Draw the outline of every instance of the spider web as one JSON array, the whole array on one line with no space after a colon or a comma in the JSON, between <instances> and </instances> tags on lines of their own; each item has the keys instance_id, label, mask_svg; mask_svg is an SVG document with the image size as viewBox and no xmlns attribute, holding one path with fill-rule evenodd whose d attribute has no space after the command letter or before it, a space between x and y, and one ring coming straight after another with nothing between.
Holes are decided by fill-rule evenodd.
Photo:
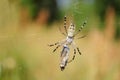
<instances>
[{"instance_id":1,"label":"spider web","mask_svg":"<svg viewBox=\"0 0 120 80\"><path fill-rule=\"evenodd\" d=\"M71 22L74 23L75 27L76 25L76 30L78 30L82 25L84 21L88 19L87 15L86 10L85 2L84 2L80 0L71 0L70 6L69 9L68 8L65 12L65 16L67 17L66 27L68 28ZM64 27L60 27L63 34L64 32L65 34L65 30ZM63 23L64 23L64 22L63 21Z\"/></svg>"}]
</instances>

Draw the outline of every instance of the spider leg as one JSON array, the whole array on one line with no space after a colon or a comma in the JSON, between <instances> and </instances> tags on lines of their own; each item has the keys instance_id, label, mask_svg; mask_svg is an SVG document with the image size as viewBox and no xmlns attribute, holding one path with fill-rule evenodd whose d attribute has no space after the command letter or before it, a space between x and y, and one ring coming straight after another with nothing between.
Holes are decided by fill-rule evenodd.
<instances>
[{"instance_id":1,"label":"spider leg","mask_svg":"<svg viewBox=\"0 0 120 80\"><path fill-rule=\"evenodd\" d=\"M78 39L79 39L87 37L87 35L84 35L77 38Z\"/></svg>"},{"instance_id":2,"label":"spider leg","mask_svg":"<svg viewBox=\"0 0 120 80\"><path fill-rule=\"evenodd\" d=\"M84 21L83 25L82 25L78 31L74 34L74 36L78 34L84 27L87 23L87 21Z\"/></svg>"},{"instance_id":3,"label":"spider leg","mask_svg":"<svg viewBox=\"0 0 120 80\"><path fill-rule=\"evenodd\" d=\"M74 41L72 44L72 46L74 49L74 53L73 57L68 63L72 62L75 58L76 53L76 49L81 56L81 53L78 47L77 48Z\"/></svg>"},{"instance_id":4,"label":"spider leg","mask_svg":"<svg viewBox=\"0 0 120 80\"><path fill-rule=\"evenodd\" d=\"M61 42L57 42L53 44L50 44L47 46L51 47L59 44Z\"/></svg>"},{"instance_id":5,"label":"spider leg","mask_svg":"<svg viewBox=\"0 0 120 80\"><path fill-rule=\"evenodd\" d=\"M62 31L60 27L59 26L59 30L61 33L62 34L65 36L66 36L68 32L67 33L66 21L66 16L64 16L64 25L65 33L63 32Z\"/></svg>"},{"instance_id":6,"label":"spider leg","mask_svg":"<svg viewBox=\"0 0 120 80\"><path fill-rule=\"evenodd\" d=\"M63 32L62 31L60 27L59 26L59 30L61 33L62 34L65 36L67 35Z\"/></svg>"},{"instance_id":7,"label":"spider leg","mask_svg":"<svg viewBox=\"0 0 120 80\"><path fill-rule=\"evenodd\" d=\"M58 49L61 45L58 45L53 51L53 53Z\"/></svg>"},{"instance_id":8,"label":"spider leg","mask_svg":"<svg viewBox=\"0 0 120 80\"><path fill-rule=\"evenodd\" d=\"M72 42L72 44L73 48L77 50L80 55L81 55L81 53L78 47L77 48L75 42Z\"/></svg>"},{"instance_id":9,"label":"spider leg","mask_svg":"<svg viewBox=\"0 0 120 80\"><path fill-rule=\"evenodd\" d=\"M66 21L67 19L65 15L64 17L64 26L66 34L68 34L66 26Z\"/></svg>"},{"instance_id":10,"label":"spider leg","mask_svg":"<svg viewBox=\"0 0 120 80\"><path fill-rule=\"evenodd\" d=\"M53 44L47 45L51 47L52 46L53 46L57 45L55 49L52 51L54 52L62 45L66 42L66 38L65 40L63 40L59 42L57 42Z\"/></svg>"},{"instance_id":11,"label":"spider leg","mask_svg":"<svg viewBox=\"0 0 120 80\"><path fill-rule=\"evenodd\" d=\"M81 55L81 53L78 47L77 46L77 50L80 55Z\"/></svg>"},{"instance_id":12,"label":"spider leg","mask_svg":"<svg viewBox=\"0 0 120 80\"><path fill-rule=\"evenodd\" d=\"M75 58L76 53L76 49L77 51L78 49L75 44L75 42L71 42L73 43L71 44L74 49L74 54L71 60L69 61L68 62L68 63L72 62ZM79 52L80 52L80 51L79 50Z\"/></svg>"},{"instance_id":13,"label":"spider leg","mask_svg":"<svg viewBox=\"0 0 120 80\"><path fill-rule=\"evenodd\" d=\"M71 60L69 61L68 62L68 63L72 62L75 58L76 53L76 49L74 49L74 54Z\"/></svg>"}]
</instances>

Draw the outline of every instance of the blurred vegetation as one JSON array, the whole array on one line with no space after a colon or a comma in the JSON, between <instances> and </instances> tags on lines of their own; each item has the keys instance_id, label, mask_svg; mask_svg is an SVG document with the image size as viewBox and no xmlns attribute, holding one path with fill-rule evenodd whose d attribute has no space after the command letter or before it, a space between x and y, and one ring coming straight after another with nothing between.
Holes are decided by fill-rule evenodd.
<instances>
[{"instance_id":1,"label":"blurred vegetation","mask_svg":"<svg viewBox=\"0 0 120 80\"><path fill-rule=\"evenodd\" d=\"M106 27L105 22L105 21L107 17L106 15L110 14L113 12L115 13L112 15L109 16L115 16L114 23L115 23L114 27L115 25L115 33L116 31L115 36L116 39L120 39L120 22L119 24L120 20L119 17L120 19L120 0L95 0L95 8L96 12L100 19L101 23L101 25L99 27L103 29L105 29L105 25ZM108 12L110 13L107 14L107 12L110 7L111 9L112 7L113 11L112 10Z\"/></svg>"},{"instance_id":2,"label":"blurred vegetation","mask_svg":"<svg viewBox=\"0 0 120 80\"><path fill-rule=\"evenodd\" d=\"M106 0L102 1L102 0L88 0L67 0L71 1L68 6L68 8L63 8L65 7L59 8L58 5L58 0L1 0L0 7L0 80L62 80L60 79L67 80L104 80L120 80L120 43L119 36L120 38L120 22L119 13L120 9L119 0L108 1ZM61 72L59 68L59 57L61 48L54 54L51 53L54 48L47 48L47 44L53 43L60 40L64 38L60 33L58 29L59 26L63 26L63 18L65 14L68 18L68 22L69 21L73 20L76 25L77 29L78 29L86 19L88 22L86 26L83 30L77 37L81 36L83 34L89 34L86 38L79 40L75 40L83 55L80 56L76 54L75 60L71 63L67 65L65 71ZM73 56L72 47L70 53L70 58ZM114 42L113 39L118 39L117 43ZM109 3L112 6L108 9ZM51 23L52 28L48 24ZM102 28L103 31L99 30ZM46 29L45 27L50 27Z\"/></svg>"},{"instance_id":3,"label":"blurred vegetation","mask_svg":"<svg viewBox=\"0 0 120 80\"><path fill-rule=\"evenodd\" d=\"M27 8L28 11L31 18L31 19L35 20L40 17L39 16L39 15L42 10L46 10L48 13L49 14L43 13L47 15L43 15L43 16L47 16L48 17L47 22L50 23L52 22L60 19L60 12L58 7L57 4L56 0L20 0L20 3L21 7L26 8Z\"/></svg>"}]
</instances>

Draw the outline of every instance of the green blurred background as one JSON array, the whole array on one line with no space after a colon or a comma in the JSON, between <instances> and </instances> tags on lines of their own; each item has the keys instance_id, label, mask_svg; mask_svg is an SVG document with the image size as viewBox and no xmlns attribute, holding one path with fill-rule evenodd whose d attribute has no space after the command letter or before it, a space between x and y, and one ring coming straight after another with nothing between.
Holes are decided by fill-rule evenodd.
<instances>
[{"instance_id":1,"label":"green blurred background","mask_svg":"<svg viewBox=\"0 0 120 80\"><path fill-rule=\"evenodd\" d=\"M1 0L0 5L0 80L120 80L120 0ZM80 40L75 40L83 55L76 54L75 60L71 63L67 65L66 69L62 72L59 67L60 57L60 52L62 49L62 47L54 53L51 52L55 47L51 48L46 45L62 40L65 37L58 31L60 26L64 33L63 25L63 19L66 14L68 21L67 20L68 26L70 21L73 20L76 26L76 31L86 19L88 22L86 26L83 30L77 37L87 34L89 35L85 38ZM70 59L73 54L72 47L70 53Z\"/></svg>"}]
</instances>

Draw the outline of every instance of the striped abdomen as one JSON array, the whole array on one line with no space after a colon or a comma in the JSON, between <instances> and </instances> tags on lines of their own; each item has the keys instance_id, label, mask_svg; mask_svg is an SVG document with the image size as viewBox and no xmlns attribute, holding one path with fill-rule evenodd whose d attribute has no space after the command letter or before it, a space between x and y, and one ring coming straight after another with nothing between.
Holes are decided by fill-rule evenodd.
<instances>
[{"instance_id":1,"label":"striped abdomen","mask_svg":"<svg viewBox=\"0 0 120 80\"><path fill-rule=\"evenodd\" d=\"M63 49L61 53L61 59L60 66L62 72L65 68L65 67L67 64L69 56L69 47L65 45L64 44Z\"/></svg>"}]
</instances>

